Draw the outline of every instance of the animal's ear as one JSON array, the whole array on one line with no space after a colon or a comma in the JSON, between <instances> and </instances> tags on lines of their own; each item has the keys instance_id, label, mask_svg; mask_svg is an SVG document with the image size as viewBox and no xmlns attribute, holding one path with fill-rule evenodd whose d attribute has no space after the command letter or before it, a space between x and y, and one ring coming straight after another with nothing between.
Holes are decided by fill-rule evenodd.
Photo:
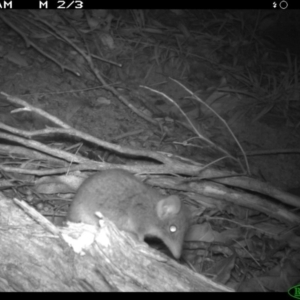
<instances>
[{"instance_id":1,"label":"animal's ear","mask_svg":"<svg viewBox=\"0 0 300 300\"><path fill-rule=\"evenodd\" d=\"M178 214L181 208L181 201L179 197L175 195L173 195L166 198L164 198L159 201L156 206L156 211L159 218L163 220L164 219L170 218Z\"/></svg>"}]
</instances>

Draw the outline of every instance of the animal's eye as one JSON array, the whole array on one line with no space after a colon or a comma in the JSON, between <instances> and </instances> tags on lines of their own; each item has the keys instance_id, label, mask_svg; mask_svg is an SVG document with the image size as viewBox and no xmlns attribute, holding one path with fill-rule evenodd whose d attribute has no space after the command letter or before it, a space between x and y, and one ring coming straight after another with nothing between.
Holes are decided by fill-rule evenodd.
<instances>
[{"instance_id":1,"label":"animal's eye","mask_svg":"<svg viewBox=\"0 0 300 300\"><path fill-rule=\"evenodd\" d=\"M177 227L175 225L171 225L169 230L171 230L169 231L173 233L177 231Z\"/></svg>"}]
</instances>

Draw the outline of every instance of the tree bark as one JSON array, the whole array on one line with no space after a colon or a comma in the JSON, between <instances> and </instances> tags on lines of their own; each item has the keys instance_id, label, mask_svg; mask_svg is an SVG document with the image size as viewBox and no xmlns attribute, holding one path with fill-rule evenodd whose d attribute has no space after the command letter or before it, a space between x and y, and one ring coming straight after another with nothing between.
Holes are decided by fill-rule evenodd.
<instances>
[{"instance_id":1,"label":"tree bark","mask_svg":"<svg viewBox=\"0 0 300 300\"><path fill-rule=\"evenodd\" d=\"M217 284L203 276L194 272L176 261L153 249L144 243L139 242L129 234L118 230L114 224L107 220L100 221L101 229L82 224L71 224L70 226L58 228L24 202L7 198L0 194L0 207L1 211L0 220L1 231L0 254L1 265L0 272L0 290L5 291L214 291L232 291L230 288Z\"/></svg>"}]
</instances>

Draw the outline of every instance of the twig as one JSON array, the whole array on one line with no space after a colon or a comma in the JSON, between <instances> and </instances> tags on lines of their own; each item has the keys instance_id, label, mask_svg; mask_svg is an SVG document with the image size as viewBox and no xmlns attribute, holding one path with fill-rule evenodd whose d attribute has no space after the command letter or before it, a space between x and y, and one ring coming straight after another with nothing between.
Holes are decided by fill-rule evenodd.
<instances>
[{"instance_id":1,"label":"twig","mask_svg":"<svg viewBox=\"0 0 300 300\"><path fill-rule=\"evenodd\" d=\"M141 129L139 130L137 130L129 132L122 134L110 139L110 141L116 141L124 138L130 136L137 135L143 132L145 130Z\"/></svg>"},{"instance_id":2,"label":"twig","mask_svg":"<svg viewBox=\"0 0 300 300\"><path fill-rule=\"evenodd\" d=\"M104 141L97 138L88 134L72 128L48 128L40 130L32 131L28 131L15 128L11 127L0 122L0 128L15 134L23 136L30 139L37 136L46 136L58 134L63 135L67 135L77 137L100 146L106 149L116 152L120 154L126 154L139 156L151 158L159 162L164 163L167 165L173 165L175 161L169 158L173 154L168 154L166 155L146 150L138 150L115 144ZM36 149L47 152L46 148L36 148ZM21 144L26 145L26 140L20 141ZM10 138L13 141L15 136L11 135ZM47 147L40 143L36 142L38 147L38 144L42 146ZM66 157L62 158L71 161ZM33 144L31 146L35 148Z\"/></svg>"},{"instance_id":3,"label":"twig","mask_svg":"<svg viewBox=\"0 0 300 300\"><path fill-rule=\"evenodd\" d=\"M227 123L219 114L206 103L202 100L195 94L190 90L178 81L174 79L170 78L172 80L175 82L183 88L194 97L194 99L198 101L215 114L221 121L226 127L233 138L237 144L243 154L246 165L246 167L249 175L250 173L250 169L247 157L241 145L236 137Z\"/></svg>"},{"instance_id":4,"label":"twig","mask_svg":"<svg viewBox=\"0 0 300 300\"><path fill-rule=\"evenodd\" d=\"M13 24L2 14L0 14L0 16L5 23L12 28L18 33L19 33L24 40L26 44L27 47L31 46L39 52L46 57L51 60L59 66L60 66L63 71L66 70L68 70L73 73L77 76L79 76L78 72L77 72L70 68L62 64L56 60L56 59L45 52L35 44L27 38L27 36L17 27Z\"/></svg>"},{"instance_id":5,"label":"twig","mask_svg":"<svg viewBox=\"0 0 300 300\"><path fill-rule=\"evenodd\" d=\"M287 154L289 154L300 153L300 148L291 148L287 149L278 149L270 150L272 149L266 150L259 150L246 152L247 156L255 156L270 155Z\"/></svg>"},{"instance_id":6,"label":"twig","mask_svg":"<svg viewBox=\"0 0 300 300\"><path fill-rule=\"evenodd\" d=\"M59 36L64 40L70 44L86 61L98 80L103 84L103 87L111 92L122 102L128 107L132 110L138 115L149 122L157 126L159 126L158 122L152 119L133 106L124 96L120 95L118 91L112 86L108 85L101 75L97 68L94 65L91 56L87 55L86 52L81 49L66 36L57 31L53 26L46 21L41 19L37 14L36 12L32 11L31 12L40 22L44 24L50 28Z\"/></svg>"},{"instance_id":7,"label":"twig","mask_svg":"<svg viewBox=\"0 0 300 300\"><path fill-rule=\"evenodd\" d=\"M30 206L24 201L19 200L15 198L13 198L14 203L15 203L20 207L29 215L40 224L45 228L51 232L53 234L58 237L59 233L60 235L60 230L56 228L53 224L37 211L32 207Z\"/></svg>"},{"instance_id":8,"label":"twig","mask_svg":"<svg viewBox=\"0 0 300 300\"><path fill-rule=\"evenodd\" d=\"M6 145L0 144L0 154L4 154L4 153L10 157L8 158L15 159L23 159L25 158L38 160L42 161L46 161L51 163L53 167L63 166L67 166L68 164L66 161L56 158L50 155L45 154L38 151L37 151L23 147L18 146Z\"/></svg>"},{"instance_id":9,"label":"twig","mask_svg":"<svg viewBox=\"0 0 300 300\"><path fill-rule=\"evenodd\" d=\"M6 140L12 141L25 146L28 147L36 149L42 152L50 154L54 156L70 162L72 161L76 163L87 163L91 161L89 160L61 150L52 148L41 143L36 141L26 139L12 135L0 132L0 138Z\"/></svg>"},{"instance_id":10,"label":"twig","mask_svg":"<svg viewBox=\"0 0 300 300\"><path fill-rule=\"evenodd\" d=\"M223 153L227 155L226 156L236 161L240 164L240 162L224 149L220 147L208 139L199 132L199 131L190 120L183 110L180 107L175 101L162 92L161 92L145 86L140 86L142 87L149 90L161 95L164 97L177 107L178 109L188 122L193 130L198 136L201 139L205 141L210 145L214 147ZM242 169L243 171L243 167L241 165Z\"/></svg>"},{"instance_id":11,"label":"twig","mask_svg":"<svg viewBox=\"0 0 300 300\"><path fill-rule=\"evenodd\" d=\"M87 166L95 165L95 161L79 157L62 150L54 149L39 142L31 140L34 136L47 136L51 134L62 134L77 137L95 144L107 149L118 153L127 155L151 158L163 164L161 165L146 165L128 166L120 165L121 168L137 172L142 169L152 173L177 173L193 175L197 174L201 171L202 167L199 163L191 164L182 163L186 159L177 156L177 160L174 160L174 155L170 153L166 153L154 152L146 150L137 150L110 143L96 138L90 135L72 128L57 118L47 113L28 104L27 102L16 97L12 97L4 93L0 93L3 95L10 101L23 106L31 111L34 111L55 123L64 127L65 128L47 128L42 130L28 131L14 128L0 122L0 129L4 129L6 132L10 132L18 135L18 136L2 133L0 133L1 138L19 143L27 147L33 148L43 152L60 158L71 163L83 164L85 165L84 169L87 169ZM119 167L119 165L116 165L97 162L97 166L90 169L97 170L108 168ZM19 136L23 136L29 139L22 138Z\"/></svg>"},{"instance_id":12,"label":"twig","mask_svg":"<svg viewBox=\"0 0 300 300\"><path fill-rule=\"evenodd\" d=\"M22 106L22 108L16 109L11 112L14 113L21 111L31 111L36 113L42 116L56 124L60 127L65 128L71 128L68 124L62 121L56 117L50 114L39 108L35 107L31 105L25 101L17 97L9 95L3 92L0 92L0 94L6 97L6 99L10 101L11 102L18 104Z\"/></svg>"}]
</instances>

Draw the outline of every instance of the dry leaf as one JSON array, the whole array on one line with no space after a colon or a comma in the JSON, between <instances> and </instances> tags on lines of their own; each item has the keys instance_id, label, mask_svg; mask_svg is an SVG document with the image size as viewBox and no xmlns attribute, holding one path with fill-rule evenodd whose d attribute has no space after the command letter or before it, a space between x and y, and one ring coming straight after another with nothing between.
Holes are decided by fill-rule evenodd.
<instances>
[{"instance_id":1,"label":"dry leaf","mask_svg":"<svg viewBox=\"0 0 300 300\"><path fill-rule=\"evenodd\" d=\"M36 192L43 194L68 193L71 192L75 192L83 181L84 179L85 178L73 175L61 175L63 176L59 176L43 177L36 182L35 187Z\"/></svg>"},{"instance_id":2,"label":"dry leaf","mask_svg":"<svg viewBox=\"0 0 300 300\"><path fill-rule=\"evenodd\" d=\"M11 62L12 62L22 67L27 67L29 66L26 60L26 59L16 52L12 50L10 52L3 57L5 58Z\"/></svg>"}]
</instances>

